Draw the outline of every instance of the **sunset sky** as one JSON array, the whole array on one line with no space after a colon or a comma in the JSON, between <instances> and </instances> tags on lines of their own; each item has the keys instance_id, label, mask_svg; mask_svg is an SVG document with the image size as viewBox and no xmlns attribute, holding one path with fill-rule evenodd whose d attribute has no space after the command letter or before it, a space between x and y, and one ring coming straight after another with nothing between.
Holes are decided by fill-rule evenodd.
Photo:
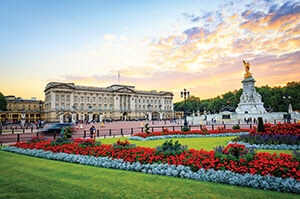
<instances>
[{"instance_id":1,"label":"sunset sky","mask_svg":"<svg viewBox=\"0 0 300 199\"><path fill-rule=\"evenodd\" d=\"M77 84L104 87L118 83L118 70L122 78L120 84L132 85L141 90L157 90L172 91L174 95L174 102L180 100L179 92L185 87L193 94L203 99L210 98L242 87L241 81L244 73L244 67L241 60L248 60L251 66L250 70L256 80L256 86L268 85L273 86L283 85L291 81L300 81L300 1L256 0L252 1L176 0L138 0L134 1L126 0L90 0L86 1L68 0L0 0L0 91L5 95L15 95L26 99L33 97L44 100L44 89L47 83L52 81L67 82L73 82Z\"/></svg>"}]
</instances>

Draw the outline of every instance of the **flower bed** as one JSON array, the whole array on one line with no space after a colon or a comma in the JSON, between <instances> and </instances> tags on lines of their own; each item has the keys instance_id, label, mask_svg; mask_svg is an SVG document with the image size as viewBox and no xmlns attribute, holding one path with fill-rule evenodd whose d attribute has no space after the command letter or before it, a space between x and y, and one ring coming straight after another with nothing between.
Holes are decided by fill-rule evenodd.
<instances>
[{"instance_id":1,"label":"flower bed","mask_svg":"<svg viewBox=\"0 0 300 199\"><path fill-rule=\"evenodd\" d=\"M106 168L110 168L141 172L150 174L170 176L178 177L202 181L213 182L241 186L250 187L258 189L265 189L283 192L300 193L300 181L290 178L273 177L268 175L264 176L255 174L256 175L249 174L247 173L243 175L232 172L227 170L225 171L220 170L216 171L212 169L201 169L196 172L193 172L190 167L181 165L178 166L166 164L142 164L139 162L129 163L131 162L126 162L122 159L114 159L107 157L98 157L83 155L78 155L63 153L55 153L51 151L46 151L39 149L25 149L14 147L1 148L3 150L45 159L50 159L93 166Z\"/></svg>"},{"instance_id":2,"label":"flower bed","mask_svg":"<svg viewBox=\"0 0 300 199\"><path fill-rule=\"evenodd\" d=\"M198 134L189 134L185 135L179 134L170 135L158 136L152 136L144 138L142 137L137 136L133 136L126 139L141 141L145 141L156 140L165 139L182 138L193 138L210 137L224 137L233 136L246 135L250 133L248 132L241 132L239 133L231 133L213 134L208 134L204 135Z\"/></svg>"},{"instance_id":3,"label":"flower bed","mask_svg":"<svg viewBox=\"0 0 300 199\"><path fill-rule=\"evenodd\" d=\"M268 135L250 134L248 135L241 135L231 140L234 142L243 142L251 144L264 145L279 145L283 144L290 145L299 145L300 147L300 136L298 135L273 135L275 136Z\"/></svg>"},{"instance_id":4,"label":"flower bed","mask_svg":"<svg viewBox=\"0 0 300 199\"><path fill-rule=\"evenodd\" d=\"M296 150L300 149L300 124L293 123L279 123L275 125L269 124L264 124L265 132L257 132L256 129L252 129L249 134L250 135L241 135L233 139L232 139L230 143L239 143L244 144L248 147L255 147L259 149L269 149Z\"/></svg>"},{"instance_id":5,"label":"flower bed","mask_svg":"<svg viewBox=\"0 0 300 199\"><path fill-rule=\"evenodd\" d=\"M250 144L246 142L238 141L230 141L226 144L231 144L235 143L245 145L246 148L252 148L261 149L278 150L300 150L300 145L294 145L280 144L274 145L258 144Z\"/></svg>"},{"instance_id":6,"label":"flower bed","mask_svg":"<svg viewBox=\"0 0 300 199\"><path fill-rule=\"evenodd\" d=\"M256 129L252 129L250 132L250 134L255 135L268 135L272 136L277 135L296 135L300 136L300 123L279 123L275 125L273 124L271 124L267 123L269 124L264 124L265 130L265 132L256 132Z\"/></svg>"},{"instance_id":7,"label":"flower bed","mask_svg":"<svg viewBox=\"0 0 300 199\"><path fill-rule=\"evenodd\" d=\"M145 138L148 137L158 136L177 135L214 135L231 133L232 134L243 132L248 132L251 130L249 129L240 129L236 130L228 129L208 130L205 128L202 129L204 130L191 130L186 132L180 131L173 131L165 130L162 132L158 132L140 133L135 134L132 136Z\"/></svg>"},{"instance_id":8,"label":"flower bed","mask_svg":"<svg viewBox=\"0 0 300 199\"><path fill-rule=\"evenodd\" d=\"M300 163L290 155L286 154L280 154L278 157L277 154L259 153L248 156L243 156L243 154L237 157L231 154L222 154L212 151L208 152L201 149L200 151L192 149L188 150L184 150L179 154L159 152L156 149L143 147L136 147L128 143L128 141L124 142L118 141L115 145L95 144L94 140L90 139L86 140L79 139L75 139L72 143L54 144L52 140L42 140L39 142L27 142L17 143L11 146L26 149L40 149L46 151L50 151L54 153L63 153L79 155L86 155L98 157L108 157L114 159L122 159L126 162L133 163L138 162L142 164L158 164L181 165L189 167L195 172L202 168L206 170L211 169L216 170L228 170L243 175L247 173L254 175L257 174L265 176L267 175L285 178L294 178L300 181ZM79 145L88 141L88 144L83 147Z\"/></svg>"}]
</instances>

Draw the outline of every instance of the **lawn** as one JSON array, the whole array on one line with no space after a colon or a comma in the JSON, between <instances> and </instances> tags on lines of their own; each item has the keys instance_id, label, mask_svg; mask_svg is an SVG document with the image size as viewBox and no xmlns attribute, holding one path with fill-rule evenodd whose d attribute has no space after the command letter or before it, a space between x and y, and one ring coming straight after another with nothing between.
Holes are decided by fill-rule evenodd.
<instances>
[{"instance_id":1,"label":"lawn","mask_svg":"<svg viewBox=\"0 0 300 199\"><path fill-rule=\"evenodd\" d=\"M227 185L190 180L164 176L151 175L142 173L100 168L69 163L37 158L1 151L0 152L0 167L1 171L0 180L0 198L20 198L24 199L29 198L120 198L220 198L224 199L229 198L253 198L257 199L262 198L300 198L298 194L282 193Z\"/></svg>"},{"instance_id":2,"label":"lawn","mask_svg":"<svg viewBox=\"0 0 300 199\"><path fill-rule=\"evenodd\" d=\"M232 139L236 137L234 136L232 137L218 137L198 138L175 138L171 140L175 141L177 140L183 145L187 145L189 149L195 149L199 150L202 148L207 151L211 151L215 147L220 145L222 146L226 146L226 143ZM168 139L164 139L162 140L142 141L128 140L130 143L135 144L138 146L148 147L153 148L160 145L166 141ZM116 138L96 139L104 144L112 144L116 142L116 141L120 139L121 141L126 139L126 137L119 137L121 138ZM275 153L279 154L280 153L292 154L292 150L268 150L263 149L259 150L255 150L258 152L262 152Z\"/></svg>"}]
</instances>

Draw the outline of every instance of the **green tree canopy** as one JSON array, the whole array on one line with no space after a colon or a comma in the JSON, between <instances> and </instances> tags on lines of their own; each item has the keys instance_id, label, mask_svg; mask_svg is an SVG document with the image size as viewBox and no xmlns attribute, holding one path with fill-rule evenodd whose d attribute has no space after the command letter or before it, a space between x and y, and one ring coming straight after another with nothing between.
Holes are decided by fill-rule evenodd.
<instances>
[{"instance_id":1,"label":"green tree canopy","mask_svg":"<svg viewBox=\"0 0 300 199\"><path fill-rule=\"evenodd\" d=\"M0 110L2 111L6 111L7 109L7 100L1 92L0 93Z\"/></svg>"},{"instance_id":2,"label":"green tree canopy","mask_svg":"<svg viewBox=\"0 0 300 199\"><path fill-rule=\"evenodd\" d=\"M289 103L292 104L294 110L300 110L300 82L289 82L286 86L282 87L269 87L268 85L256 88L258 93L260 93L262 97L262 101L264 102L264 107L272 110L276 112L283 112L287 111L287 107ZM205 110L212 112L218 112L227 105L229 105L235 108L237 107L240 100L240 96L242 95L243 89L232 91L227 92L220 96L210 99L206 99L202 100L198 97L192 96L187 99L187 110L196 112L198 110L202 112ZM184 101L181 101L174 104L175 111L184 111ZM283 96L290 96L290 99L284 99Z\"/></svg>"}]
</instances>

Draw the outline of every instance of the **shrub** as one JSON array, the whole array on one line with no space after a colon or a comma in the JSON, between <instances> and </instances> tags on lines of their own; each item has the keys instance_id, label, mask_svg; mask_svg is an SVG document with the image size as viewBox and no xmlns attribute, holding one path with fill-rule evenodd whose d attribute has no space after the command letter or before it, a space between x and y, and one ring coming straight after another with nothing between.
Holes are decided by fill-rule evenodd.
<instances>
[{"instance_id":1,"label":"shrub","mask_svg":"<svg viewBox=\"0 0 300 199\"><path fill-rule=\"evenodd\" d=\"M237 130L240 129L240 125L238 124L234 125L232 128L233 130Z\"/></svg>"},{"instance_id":2,"label":"shrub","mask_svg":"<svg viewBox=\"0 0 300 199\"><path fill-rule=\"evenodd\" d=\"M150 134L149 129L149 124L148 122L145 126L145 132L148 134Z\"/></svg>"},{"instance_id":3,"label":"shrub","mask_svg":"<svg viewBox=\"0 0 300 199\"><path fill-rule=\"evenodd\" d=\"M187 127L189 126L186 126L182 127L181 131L184 132L189 132L191 130Z\"/></svg>"},{"instance_id":4,"label":"shrub","mask_svg":"<svg viewBox=\"0 0 300 199\"><path fill-rule=\"evenodd\" d=\"M177 140L174 144L172 140L168 141L167 139L161 146L157 146L156 149L156 153L159 155L161 152L164 156L169 155L179 155L183 153L185 151L187 151L187 146L182 146Z\"/></svg>"},{"instance_id":5,"label":"shrub","mask_svg":"<svg viewBox=\"0 0 300 199\"><path fill-rule=\"evenodd\" d=\"M65 129L64 127L63 136L65 138L72 138L72 133L73 131L71 127L66 127Z\"/></svg>"},{"instance_id":6,"label":"shrub","mask_svg":"<svg viewBox=\"0 0 300 199\"><path fill-rule=\"evenodd\" d=\"M265 127L263 122L263 118L262 117L258 117L258 129L257 127L258 132L265 132Z\"/></svg>"}]
</instances>

